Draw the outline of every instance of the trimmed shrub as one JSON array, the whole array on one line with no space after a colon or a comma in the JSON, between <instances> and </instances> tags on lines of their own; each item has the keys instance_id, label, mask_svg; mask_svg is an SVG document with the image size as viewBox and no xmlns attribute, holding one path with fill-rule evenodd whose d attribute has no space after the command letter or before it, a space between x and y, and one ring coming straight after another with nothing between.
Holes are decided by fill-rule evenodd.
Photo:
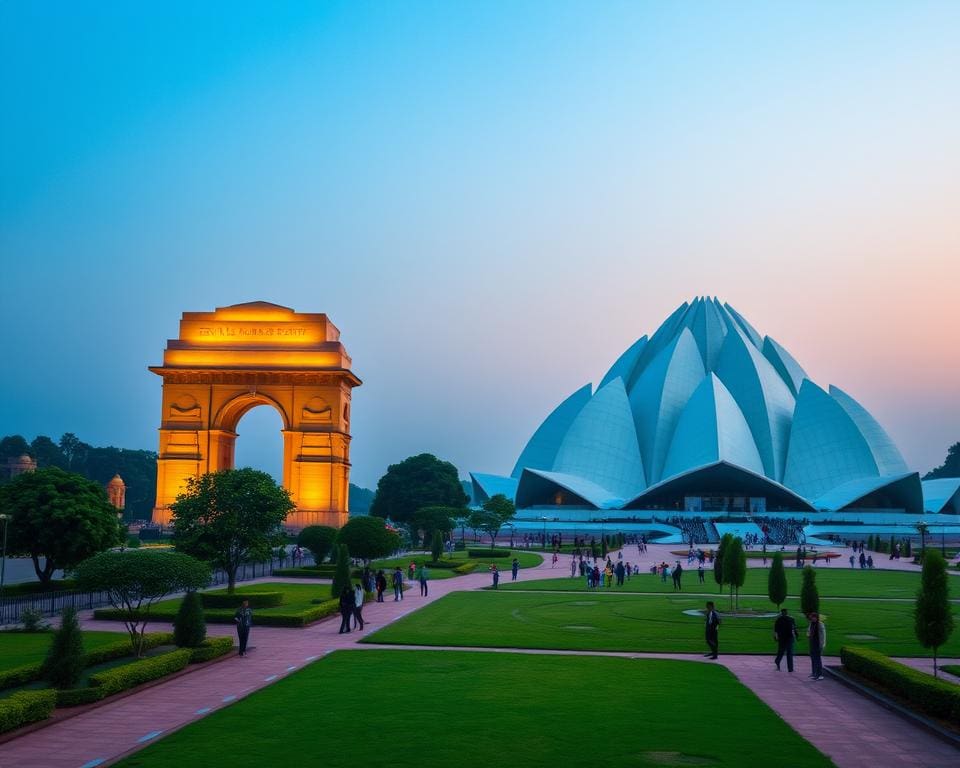
<instances>
[{"instance_id":1,"label":"trimmed shrub","mask_svg":"<svg viewBox=\"0 0 960 768\"><path fill-rule=\"evenodd\" d=\"M283 594L279 592L236 592L232 594L199 593L204 608L231 608L236 609L244 600L248 600L251 609L270 608L280 606L283 601Z\"/></svg>"},{"instance_id":2,"label":"trimmed shrub","mask_svg":"<svg viewBox=\"0 0 960 768\"><path fill-rule=\"evenodd\" d=\"M97 665L132 654L129 640L122 640L111 644L100 647L85 654L84 664L85 668ZM166 632L146 633L143 637L144 642L143 649L147 650L164 645L170 645L174 643L174 637L172 633Z\"/></svg>"},{"instance_id":3,"label":"trimmed shrub","mask_svg":"<svg viewBox=\"0 0 960 768\"><path fill-rule=\"evenodd\" d=\"M504 549L468 549L467 552L468 557L475 558L509 558L512 551Z\"/></svg>"},{"instance_id":4,"label":"trimmed shrub","mask_svg":"<svg viewBox=\"0 0 960 768\"><path fill-rule=\"evenodd\" d=\"M432 538L431 549L432 561L435 563L440 560L441 555L443 551L443 534L438 530L434 531Z\"/></svg>"},{"instance_id":5,"label":"trimmed shrub","mask_svg":"<svg viewBox=\"0 0 960 768\"><path fill-rule=\"evenodd\" d=\"M229 636L224 636L204 639L199 646L192 649L192 653L190 659L190 663L202 663L225 655L231 652L233 648L233 638Z\"/></svg>"},{"instance_id":6,"label":"trimmed shrub","mask_svg":"<svg viewBox=\"0 0 960 768\"><path fill-rule=\"evenodd\" d=\"M773 558L770 570L768 574L768 596L771 602L777 605L778 609L785 600L788 593L788 587L783 560L783 556L781 552L775 552Z\"/></svg>"},{"instance_id":7,"label":"trimmed shrub","mask_svg":"<svg viewBox=\"0 0 960 768\"><path fill-rule=\"evenodd\" d=\"M49 630L50 624L43 619L43 615L40 611L30 608L25 608L21 613L20 620L23 625L23 631L31 633L41 632Z\"/></svg>"},{"instance_id":8,"label":"trimmed shrub","mask_svg":"<svg viewBox=\"0 0 960 768\"><path fill-rule=\"evenodd\" d=\"M343 544L338 544L337 551L336 570L333 576L330 593L332 598L339 598L344 588L352 588L351 580L350 557L347 545Z\"/></svg>"},{"instance_id":9,"label":"trimmed shrub","mask_svg":"<svg viewBox=\"0 0 960 768\"><path fill-rule=\"evenodd\" d=\"M43 674L43 663L38 662L9 669L0 671L0 690L7 688L18 687L40 679ZM127 643L127 648L129 648L129 643Z\"/></svg>"},{"instance_id":10,"label":"trimmed shrub","mask_svg":"<svg viewBox=\"0 0 960 768\"><path fill-rule=\"evenodd\" d=\"M81 675L85 660L84 656L82 636L77 617L76 608L68 607L63 610L61 625L53 634L53 638L43 668L43 675L53 688L66 689L75 686Z\"/></svg>"},{"instance_id":11,"label":"trimmed shrub","mask_svg":"<svg viewBox=\"0 0 960 768\"><path fill-rule=\"evenodd\" d=\"M101 689L103 698L136 686L177 672L185 668L189 663L194 652L190 649L182 649L154 657L139 660L133 663L112 668L90 676L89 681L90 686Z\"/></svg>"},{"instance_id":12,"label":"trimmed shrub","mask_svg":"<svg viewBox=\"0 0 960 768\"><path fill-rule=\"evenodd\" d=\"M457 566L452 570L459 575L463 575L471 573L475 570L479 563L475 561L471 562L467 561Z\"/></svg>"},{"instance_id":13,"label":"trimmed shrub","mask_svg":"<svg viewBox=\"0 0 960 768\"><path fill-rule=\"evenodd\" d=\"M200 595L195 591L190 591L185 596L180 605L174 624L174 641L178 647L198 648L206 637L206 624L203 613L203 607Z\"/></svg>"},{"instance_id":14,"label":"trimmed shrub","mask_svg":"<svg viewBox=\"0 0 960 768\"><path fill-rule=\"evenodd\" d=\"M15 597L76 589L78 584L73 580L65 579L63 580L51 580L46 586L40 582L30 582L14 584L5 584L3 592L4 597Z\"/></svg>"},{"instance_id":15,"label":"trimmed shrub","mask_svg":"<svg viewBox=\"0 0 960 768\"><path fill-rule=\"evenodd\" d=\"M329 526L313 525L302 529L297 538L298 544L312 553L316 564L322 563L333 548L337 537L337 529Z\"/></svg>"},{"instance_id":16,"label":"trimmed shrub","mask_svg":"<svg viewBox=\"0 0 960 768\"><path fill-rule=\"evenodd\" d=\"M326 566L321 567L309 566L305 567L274 569L272 574L276 577L306 579L331 579L334 572L334 568Z\"/></svg>"},{"instance_id":17,"label":"trimmed shrub","mask_svg":"<svg viewBox=\"0 0 960 768\"><path fill-rule=\"evenodd\" d=\"M805 616L813 612L819 612L819 594L816 585L816 575L813 567L808 565L803 568L803 578L800 596L801 604L801 610Z\"/></svg>"},{"instance_id":18,"label":"trimmed shrub","mask_svg":"<svg viewBox=\"0 0 960 768\"><path fill-rule=\"evenodd\" d=\"M56 707L70 707L81 706L93 703L103 698L103 693L101 688L96 688L87 687L83 688L65 689L56 691Z\"/></svg>"},{"instance_id":19,"label":"trimmed shrub","mask_svg":"<svg viewBox=\"0 0 960 768\"><path fill-rule=\"evenodd\" d=\"M55 706L57 699L56 690L46 690L26 691L18 692L0 700L0 734L39 721L49 718Z\"/></svg>"},{"instance_id":20,"label":"trimmed shrub","mask_svg":"<svg viewBox=\"0 0 960 768\"><path fill-rule=\"evenodd\" d=\"M931 716L952 722L960 722L960 686L934 678L925 673L894 661L884 655L870 649L844 646L841 650L841 661L844 668L874 683L883 690L908 702L914 708Z\"/></svg>"}]
</instances>

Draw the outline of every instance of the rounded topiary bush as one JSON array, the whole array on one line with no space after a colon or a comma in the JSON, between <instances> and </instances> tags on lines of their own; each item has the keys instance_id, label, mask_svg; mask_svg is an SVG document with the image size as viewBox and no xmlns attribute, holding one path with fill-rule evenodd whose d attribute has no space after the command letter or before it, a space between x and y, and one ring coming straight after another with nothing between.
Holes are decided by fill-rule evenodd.
<instances>
[{"instance_id":1,"label":"rounded topiary bush","mask_svg":"<svg viewBox=\"0 0 960 768\"><path fill-rule=\"evenodd\" d=\"M203 605L200 595L195 591L190 591L185 596L181 604L174 622L174 641L178 647L196 648L202 644L206 637L206 624L203 612Z\"/></svg>"},{"instance_id":2,"label":"rounded topiary bush","mask_svg":"<svg viewBox=\"0 0 960 768\"><path fill-rule=\"evenodd\" d=\"M79 680L84 666L84 656L82 638L76 611L73 607L68 607L63 610L61 625L54 633L53 639L44 664L43 675L52 687L59 689L73 688Z\"/></svg>"}]
</instances>

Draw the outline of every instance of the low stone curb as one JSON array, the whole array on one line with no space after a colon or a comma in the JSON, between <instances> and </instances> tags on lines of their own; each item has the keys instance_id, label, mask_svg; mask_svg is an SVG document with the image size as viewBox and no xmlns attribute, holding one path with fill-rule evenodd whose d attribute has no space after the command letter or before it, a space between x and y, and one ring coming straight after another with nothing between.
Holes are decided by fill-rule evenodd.
<instances>
[{"instance_id":1,"label":"low stone curb","mask_svg":"<svg viewBox=\"0 0 960 768\"><path fill-rule=\"evenodd\" d=\"M879 705L955 747L960 750L960 734L943 727L935 721L909 708L892 698L867 685L862 683L845 673L841 666L825 666L824 670L829 676L848 688L873 701Z\"/></svg>"}]
</instances>

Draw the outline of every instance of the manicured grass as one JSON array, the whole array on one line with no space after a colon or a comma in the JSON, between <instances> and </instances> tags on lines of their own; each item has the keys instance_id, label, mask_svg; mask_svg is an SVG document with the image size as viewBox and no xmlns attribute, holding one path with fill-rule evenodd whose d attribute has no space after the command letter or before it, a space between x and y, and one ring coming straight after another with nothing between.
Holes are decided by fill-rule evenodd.
<instances>
[{"instance_id":1,"label":"manicured grass","mask_svg":"<svg viewBox=\"0 0 960 768\"><path fill-rule=\"evenodd\" d=\"M531 594L457 591L364 638L363 642L379 643L586 650L670 652L704 652L703 617L683 614L684 610L703 609L705 598L690 596L651 596L616 594L568 595L543 593ZM930 652L919 645L913 634L912 602L837 600L821 603L827 629L827 654L838 654L842 644L865 646L893 656L930 656ZM719 630L722 653L771 653L776 649L772 637L773 618L740 618L726 617ZM740 599L741 607L774 612L774 607L765 599ZM960 632L939 651L942 657L960 656ZM797 618L802 635L806 625L796 599L785 604ZM727 610L727 599L716 600L719 610ZM797 652L805 652L806 644L802 638ZM960 606L956 618L960 623Z\"/></svg>"},{"instance_id":2,"label":"manicured grass","mask_svg":"<svg viewBox=\"0 0 960 768\"><path fill-rule=\"evenodd\" d=\"M45 661L44 660L53 637L53 632L28 633L27 632L0 632L0 671ZM127 632L83 631L84 651L91 651L127 638Z\"/></svg>"},{"instance_id":3,"label":"manicured grass","mask_svg":"<svg viewBox=\"0 0 960 768\"><path fill-rule=\"evenodd\" d=\"M816 570L817 587L821 597L914 598L920 586L920 572L840 569L819 566ZM506 583L501 581L500 589L511 590L562 591L587 591L585 578L573 578L539 579ZM603 591L674 593L672 579L662 583L660 577L646 571L626 581L622 587L614 586ZM688 570L685 565L681 581L685 592L718 594L718 588L711 569L705 571L705 584L698 584L696 567ZM749 568L741 594L766 595L769 569ZM788 594L799 595L802 578L802 570L787 567ZM960 579L951 580L952 597L960 599ZM569 559L565 564L565 572L569 575Z\"/></svg>"},{"instance_id":4,"label":"manicured grass","mask_svg":"<svg viewBox=\"0 0 960 768\"><path fill-rule=\"evenodd\" d=\"M944 671L960 679L960 664L953 664L951 665L938 665L940 671Z\"/></svg>"},{"instance_id":5,"label":"manicured grass","mask_svg":"<svg viewBox=\"0 0 960 768\"><path fill-rule=\"evenodd\" d=\"M400 651L340 651L226 708L191 724L119 763L126 768L180 768L184 765L220 765L226 760L234 768L286 765L352 768L365 765L397 768L430 765L466 767L517 766L577 765L599 761L612 766L704 765L709 766L778 765L805 768L833 765L723 668L694 662L484 653ZM292 734L313 734L309 748ZM377 715L375 725L368 723L372 706Z\"/></svg>"},{"instance_id":6,"label":"manicured grass","mask_svg":"<svg viewBox=\"0 0 960 768\"><path fill-rule=\"evenodd\" d=\"M535 552L513 550L507 558L469 558L466 551L457 551L443 554L442 559L454 561L458 563L472 562L476 564L475 572L481 571L489 567L490 563L496 563L501 570L509 570L514 557L517 558L521 569L535 567L543 563L543 556ZM407 577L410 561L420 564L426 562L430 573L430 578L449 578L457 575L450 569L430 568L429 562L432 557L428 554L420 554L375 561L370 565L374 570L382 568L386 571L392 571L398 564ZM487 548L481 544L470 547L471 549L480 550Z\"/></svg>"}]
</instances>

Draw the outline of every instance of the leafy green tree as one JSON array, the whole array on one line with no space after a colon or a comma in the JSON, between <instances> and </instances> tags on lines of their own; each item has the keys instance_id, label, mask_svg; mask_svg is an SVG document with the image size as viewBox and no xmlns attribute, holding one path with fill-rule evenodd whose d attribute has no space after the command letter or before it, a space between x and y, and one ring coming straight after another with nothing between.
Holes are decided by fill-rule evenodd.
<instances>
[{"instance_id":1,"label":"leafy green tree","mask_svg":"<svg viewBox=\"0 0 960 768\"><path fill-rule=\"evenodd\" d=\"M30 443L30 454L36 461L39 468L54 466L66 469L67 465L67 461L59 447L52 439L46 436L38 436Z\"/></svg>"},{"instance_id":2,"label":"leafy green tree","mask_svg":"<svg viewBox=\"0 0 960 768\"><path fill-rule=\"evenodd\" d=\"M9 458L17 458L24 454L32 456L30 446L24 437L20 435L11 435L0 438L0 461L4 461Z\"/></svg>"},{"instance_id":3,"label":"leafy green tree","mask_svg":"<svg viewBox=\"0 0 960 768\"><path fill-rule=\"evenodd\" d=\"M724 560L725 553L729 547L732 538L732 534L727 533L722 536L714 558L714 578L719 587L721 592L725 583Z\"/></svg>"},{"instance_id":4,"label":"leafy green tree","mask_svg":"<svg viewBox=\"0 0 960 768\"><path fill-rule=\"evenodd\" d=\"M723 582L729 585L731 608L734 604L734 594L736 591L736 603L738 608L739 596L739 588L743 585L746 575L746 557L741 537L734 537L728 543L724 551L722 567L723 571Z\"/></svg>"},{"instance_id":5,"label":"leafy green tree","mask_svg":"<svg viewBox=\"0 0 960 768\"><path fill-rule=\"evenodd\" d=\"M433 538L431 547L432 559L434 563L439 562L443 549L443 534L437 529L433 534Z\"/></svg>"},{"instance_id":6,"label":"leafy green tree","mask_svg":"<svg viewBox=\"0 0 960 768\"><path fill-rule=\"evenodd\" d=\"M944 478L960 477L960 441L949 446L944 463L926 474L922 479L925 480Z\"/></svg>"},{"instance_id":7,"label":"leafy green tree","mask_svg":"<svg viewBox=\"0 0 960 768\"><path fill-rule=\"evenodd\" d=\"M331 588L331 594L333 598L339 598L344 587L351 587L351 562L349 550L346 544L341 543L337 545L337 552L336 565Z\"/></svg>"},{"instance_id":8,"label":"leafy green tree","mask_svg":"<svg viewBox=\"0 0 960 768\"><path fill-rule=\"evenodd\" d=\"M195 648L201 645L206 637L206 625L202 601L200 595L197 591L193 590L186 593L181 603L174 621L174 642L178 647Z\"/></svg>"},{"instance_id":9,"label":"leafy green tree","mask_svg":"<svg viewBox=\"0 0 960 768\"><path fill-rule=\"evenodd\" d=\"M58 569L69 569L94 554L119 544L122 539L115 509L108 502L104 488L76 474L52 467L22 474L0 488L0 511L9 514L7 552L30 556L38 578L45 587Z\"/></svg>"},{"instance_id":10,"label":"leafy green tree","mask_svg":"<svg viewBox=\"0 0 960 768\"><path fill-rule=\"evenodd\" d=\"M914 613L916 637L923 646L933 650L935 676L937 676L937 649L946 644L954 628L954 624L949 595L949 580L945 561L940 552L932 548L923 556L921 587L917 595Z\"/></svg>"},{"instance_id":11,"label":"leafy green tree","mask_svg":"<svg viewBox=\"0 0 960 768\"><path fill-rule=\"evenodd\" d=\"M171 506L175 543L178 550L209 562L225 571L228 578L228 593L234 593L237 571L244 562L268 560L273 549L284 541L281 527L287 515L294 507L288 492L277 484L269 474L249 468L223 470L189 479L186 489Z\"/></svg>"},{"instance_id":12,"label":"leafy green tree","mask_svg":"<svg viewBox=\"0 0 960 768\"><path fill-rule=\"evenodd\" d=\"M317 565L321 564L331 552L335 544L338 532L336 528L319 525L312 525L302 529L298 535L297 544L311 552Z\"/></svg>"},{"instance_id":13,"label":"leafy green tree","mask_svg":"<svg viewBox=\"0 0 960 768\"><path fill-rule=\"evenodd\" d=\"M370 514L397 522L408 523L418 509L431 506L445 506L459 509L465 507L469 500L460 483L458 471L453 464L441 460L430 454L420 454L388 467L387 472L380 478L375 496L370 508Z\"/></svg>"},{"instance_id":14,"label":"leafy green tree","mask_svg":"<svg viewBox=\"0 0 960 768\"><path fill-rule=\"evenodd\" d=\"M135 655L143 656L143 636L150 618L150 610L155 603L174 593L196 590L207 585L210 579L209 565L186 554L142 549L103 552L84 561L77 567L75 575L82 590L106 593L109 604L122 613Z\"/></svg>"},{"instance_id":15,"label":"leafy green tree","mask_svg":"<svg viewBox=\"0 0 960 768\"><path fill-rule=\"evenodd\" d=\"M396 551L400 545L400 539L398 535L386 528L384 520L380 518L365 516L351 517L345 525L338 531L337 543L346 545L351 555L366 560L384 557Z\"/></svg>"},{"instance_id":16,"label":"leafy green tree","mask_svg":"<svg viewBox=\"0 0 960 768\"><path fill-rule=\"evenodd\" d=\"M67 462L67 469L71 471L74 469L74 464L83 460L85 453L90 447L78 439L74 433L66 433L60 437L59 446L62 454Z\"/></svg>"},{"instance_id":17,"label":"leafy green tree","mask_svg":"<svg viewBox=\"0 0 960 768\"><path fill-rule=\"evenodd\" d=\"M348 506L351 515L362 516L369 514L370 508L375 494L372 490L350 483L348 491Z\"/></svg>"},{"instance_id":18,"label":"leafy green tree","mask_svg":"<svg viewBox=\"0 0 960 768\"><path fill-rule=\"evenodd\" d=\"M491 537L491 550L495 545L496 538L503 526L515 516L515 504L502 494L496 494L483 503L482 508L473 512L470 517L469 524L472 529L482 531Z\"/></svg>"},{"instance_id":19,"label":"leafy green tree","mask_svg":"<svg viewBox=\"0 0 960 768\"><path fill-rule=\"evenodd\" d=\"M787 579L784 564L782 552L775 552L773 556L771 567L768 576L768 598L777 606L778 610L787 597L788 591Z\"/></svg>"},{"instance_id":20,"label":"leafy green tree","mask_svg":"<svg viewBox=\"0 0 960 768\"><path fill-rule=\"evenodd\" d=\"M453 530L455 517L461 514L462 510L457 508L440 506L432 506L422 508L416 511L410 521L411 529L423 531L423 541L425 545L432 541L435 533L447 534Z\"/></svg>"},{"instance_id":21,"label":"leafy green tree","mask_svg":"<svg viewBox=\"0 0 960 768\"><path fill-rule=\"evenodd\" d=\"M76 686L81 676L84 665L84 655L82 635L77 616L76 609L71 606L63 610L61 624L55 632L43 666L43 677L53 687L59 689L68 689Z\"/></svg>"},{"instance_id":22,"label":"leafy green tree","mask_svg":"<svg viewBox=\"0 0 960 768\"><path fill-rule=\"evenodd\" d=\"M808 615L814 612L819 612L819 595L816 583L816 573L812 566L808 565L803 568L802 584L800 597L801 603L801 609L804 615Z\"/></svg>"}]
</instances>

